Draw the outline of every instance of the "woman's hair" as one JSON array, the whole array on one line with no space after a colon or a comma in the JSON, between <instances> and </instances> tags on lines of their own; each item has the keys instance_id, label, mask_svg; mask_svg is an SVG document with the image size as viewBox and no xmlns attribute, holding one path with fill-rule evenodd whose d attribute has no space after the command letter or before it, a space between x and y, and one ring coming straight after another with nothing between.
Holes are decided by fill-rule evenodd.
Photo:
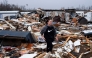
<instances>
[{"instance_id":1,"label":"woman's hair","mask_svg":"<svg viewBox=\"0 0 92 58\"><path fill-rule=\"evenodd\" d=\"M53 20L52 19L51 17L45 17L45 23L47 24L49 20Z\"/></svg>"}]
</instances>

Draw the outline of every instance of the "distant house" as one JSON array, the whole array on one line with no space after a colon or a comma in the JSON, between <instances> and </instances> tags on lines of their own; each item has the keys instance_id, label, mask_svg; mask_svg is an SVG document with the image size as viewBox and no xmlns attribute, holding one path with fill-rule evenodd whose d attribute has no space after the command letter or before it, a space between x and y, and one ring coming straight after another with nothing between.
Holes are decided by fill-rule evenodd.
<instances>
[{"instance_id":1,"label":"distant house","mask_svg":"<svg viewBox=\"0 0 92 58\"><path fill-rule=\"evenodd\" d=\"M70 19L71 18L75 17L76 11L75 9L63 9L65 10L59 9L60 10L56 9L52 10L54 9L43 9L44 12L45 10L45 16L48 16L46 17L51 16L51 17L58 16L58 14L61 18L63 14L64 16L64 20L65 18L66 23L69 23Z\"/></svg>"},{"instance_id":2,"label":"distant house","mask_svg":"<svg viewBox=\"0 0 92 58\"><path fill-rule=\"evenodd\" d=\"M84 12L86 11L76 11L76 14L79 16L83 17L84 16Z\"/></svg>"},{"instance_id":3,"label":"distant house","mask_svg":"<svg viewBox=\"0 0 92 58\"><path fill-rule=\"evenodd\" d=\"M92 22L92 11L90 11L86 13L85 12L84 17L90 22Z\"/></svg>"},{"instance_id":4,"label":"distant house","mask_svg":"<svg viewBox=\"0 0 92 58\"><path fill-rule=\"evenodd\" d=\"M21 12L22 16L23 14L27 14L31 12Z\"/></svg>"},{"instance_id":5,"label":"distant house","mask_svg":"<svg viewBox=\"0 0 92 58\"><path fill-rule=\"evenodd\" d=\"M8 17L9 15L10 19L18 17L16 16L19 15L19 11L0 11L0 19L4 19L7 15Z\"/></svg>"}]
</instances>

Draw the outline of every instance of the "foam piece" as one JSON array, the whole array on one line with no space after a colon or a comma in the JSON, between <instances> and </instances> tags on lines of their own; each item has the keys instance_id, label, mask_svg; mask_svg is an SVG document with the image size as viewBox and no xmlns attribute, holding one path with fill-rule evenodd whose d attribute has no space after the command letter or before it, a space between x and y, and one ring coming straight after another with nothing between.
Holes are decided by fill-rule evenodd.
<instances>
[{"instance_id":1,"label":"foam piece","mask_svg":"<svg viewBox=\"0 0 92 58\"><path fill-rule=\"evenodd\" d=\"M18 58L32 58L36 56L38 54L25 54L20 57Z\"/></svg>"},{"instance_id":2,"label":"foam piece","mask_svg":"<svg viewBox=\"0 0 92 58\"><path fill-rule=\"evenodd\" d=\"M74 42L74 46L78 46L82 44L80 43L81 41L79 38L78 40Z\"/></svg>"}]
</instances>

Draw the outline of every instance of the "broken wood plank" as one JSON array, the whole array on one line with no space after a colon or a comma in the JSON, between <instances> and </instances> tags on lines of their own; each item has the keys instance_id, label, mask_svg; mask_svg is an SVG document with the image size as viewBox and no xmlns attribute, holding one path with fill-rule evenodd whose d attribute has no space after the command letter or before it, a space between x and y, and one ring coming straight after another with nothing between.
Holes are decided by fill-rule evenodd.
<instances>
[{"instance_id":1,"label":"broken wood plank","mask_svg":"<svg viewBox=\"0 0 92 58\"><path fill-rule=\"evenodd\" d=\"M74 58L78 58L76 57L72 54L69 52L67 53Z\"/></svg>"},{"instance_id":2,"label":"broken wood plank","mask_svg":"<svg viewBox=\"0 0 92 58\"><path fill-rule=\"evenodd\" d=\"M65 45L68 41L70 38L69 36L62 46L66 46Z\"/></svg>"}]
</instances>

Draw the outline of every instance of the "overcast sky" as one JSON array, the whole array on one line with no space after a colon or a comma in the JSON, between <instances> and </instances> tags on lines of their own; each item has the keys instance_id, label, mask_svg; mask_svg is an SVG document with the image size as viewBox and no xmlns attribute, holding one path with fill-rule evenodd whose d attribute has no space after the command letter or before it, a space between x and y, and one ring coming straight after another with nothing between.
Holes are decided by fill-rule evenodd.
<instances>
[{"instance_id":1,"label":"overcast sky","mask_svg":"<svg viewBox=\"0 0 92 58\"><path fill-rule=\"evenodd\" d=\"M36 8L36 9L40 7L40 8L49 9L61 9L62 7L66 8L70 7L68 8L72 7L76 7L74 8L81 6L86 6L84 7L91 6L92 6L92 0L7 0L9 4L16 4L21 6L25 5L27 9L28 8L32 8L30 9ZM3 2L5 0L0 0L0 2Z\"/></svg>"}]
</instances>

